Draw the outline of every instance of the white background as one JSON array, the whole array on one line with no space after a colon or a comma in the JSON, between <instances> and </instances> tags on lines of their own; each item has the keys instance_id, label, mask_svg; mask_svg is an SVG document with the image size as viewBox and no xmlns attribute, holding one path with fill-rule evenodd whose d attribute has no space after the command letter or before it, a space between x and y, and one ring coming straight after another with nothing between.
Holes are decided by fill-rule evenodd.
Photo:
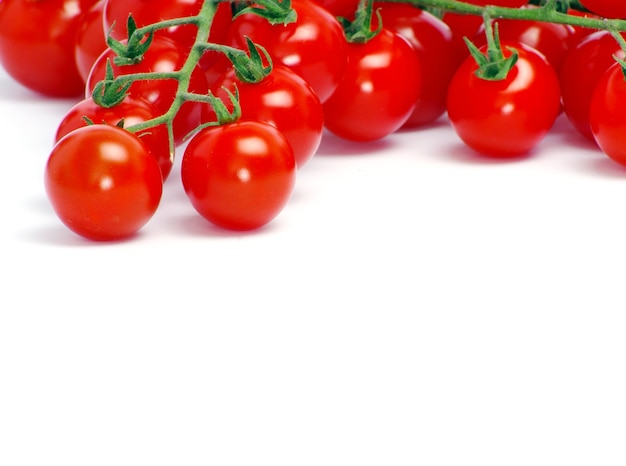
<instances>
[{"instance_id":1,"label":"white background","mask_svg":"<svg viewBox=\"0 0 626 466\"><path fill-rule=\"evenodd\" d=\"M501 163L479 158L463 147L444 119L429 129L399 133L377 144L354 145L326 135L317 156L299 172L297 186L289 205L269 227L252 233L234 234L216 229L197 216L184 196L176 168L167 182L160 210L136 238L120 243L92 243L75 236L58 221L46 200L41 176L57 125L73 101L44 99L20 87L0 71L0 198L3 221L0 230L0 466L271 465L275 466L534 465L625 465L626 457L626 172L579 137L562 117L548 138L528 157Z\"/></svg>"}]
</instances>

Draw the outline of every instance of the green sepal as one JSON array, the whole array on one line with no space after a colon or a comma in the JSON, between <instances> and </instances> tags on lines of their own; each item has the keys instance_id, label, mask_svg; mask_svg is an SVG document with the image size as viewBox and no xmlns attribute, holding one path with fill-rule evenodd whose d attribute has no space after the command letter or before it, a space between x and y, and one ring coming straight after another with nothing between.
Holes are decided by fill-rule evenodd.
<instances>
[{"instance_id":1,"label":"green sepal","mask_svg":"<svg viewBox=\"0 0 626 466\"><path fill-rule=\"evenodd\" d=\"M268 76L271 72L273 67L272 60L267 50L262 46L253 42L248 36L245 37L249 53L249 56L246 52L232 48L224 48L223 52L233 65L237 78L243 82L250 83L256 83L260 82ZM264 60L269 65L264 65Z\"/></svg>"},{"instance_id":2,"label":"green sepal","mask_svg":"<svg viewBox=\"0 0 626 466\"><path fill-rule=\"evenodd\" d=\"M126 97L128 93L128 90L132 84L131 81L120 84L118 80L114 77L113 71L110 60L107 60L105 78L97 83L92 93L92 98L97 105L106 108L110 108L121 103Z\"/></svg>"},{"instance_id":3,"label":"green sepal","mask_svg":"<svg viewBox=\"0 0 626 466\"><path fill-rule=\"evenodd\" d=\"M464 39L471 55L477 64L478 68L475 73L478 78L493 81L497 81L505 79L510 71L516 63L519 57L517 50L508 46L507 48L511 53L510 57L505 57L502 53L501 49L493 50L489 48L487 54L483 54L476 45L471 42L466 36Z\"/></svg>"},{"instance_id":4,"label":"green sepal","mask_svg":"<svg viewBox=\"0 0 626 466\"><path fill-rule=\"evenodd\" d=\"M297 12L293 9L291 0L259 0L251 4L240 9L234 14L233 19L234 19L243 14L250 13L257 15L267 20L270 24L275 25L279 24L286 25L295 22L297 19Z\"/></svg>"},{"instance_id":5,"label":"green sepal","mask_svg":"<svg viewBox=\"0 0 626 466\"><path fill-rule=\"evenodd\" d=\"M349 43L366 43L374 37L379 34L383 26L383 21L379 9L372 11L373 2L370 0L361 0L358 5L353 22L343 17L337 18L344 30L346 38ZM377 18L377 26L375 30L372 30L372 13L375 13Z\"/></svg>"},{"instance_id":6,"label":"green sepal","mask_svg":"<svg viewBox=\"0 0 626 466\"><path fill-rule=\"evenodd\" d=\"M124 43L112 38L110 34L107 37L107 44L116 55L114 59L115 65L119 66L132 65L140 62L152 43L155 31L151 31L147 34L142 34L137 32L138 29L136 23L130 14L127 22L128 40Z\"/></svg>"}]
</instances>

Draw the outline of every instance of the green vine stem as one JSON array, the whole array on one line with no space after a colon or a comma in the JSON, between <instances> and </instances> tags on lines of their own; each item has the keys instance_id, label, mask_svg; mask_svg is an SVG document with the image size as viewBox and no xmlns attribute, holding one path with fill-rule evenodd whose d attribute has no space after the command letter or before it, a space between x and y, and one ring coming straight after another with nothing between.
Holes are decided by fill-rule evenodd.
<instances>
[{"instance_id":1,"label":"green vine stem","mask_svg":"<svg viewBox=\"0 0 626 466\"><path fill-rule=\"evenodd\" d=\"M515 8L492 6L479 6L455 0L383 0L388 2L407 3L422 7L427 7L462 14L482 16L486 15L493 19L515 19L557 23L586 28L601 30L611 30L626 31L626 20L598 18L572 15L558 11L555 0L549 0L544 5L537 8Z\"/></svg>"}]
</instances>

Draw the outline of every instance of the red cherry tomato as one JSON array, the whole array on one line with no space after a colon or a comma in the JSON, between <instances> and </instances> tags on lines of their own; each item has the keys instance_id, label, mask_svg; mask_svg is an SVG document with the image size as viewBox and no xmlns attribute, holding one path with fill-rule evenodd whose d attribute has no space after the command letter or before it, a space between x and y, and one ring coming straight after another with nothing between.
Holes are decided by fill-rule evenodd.
<instances>
[{"instance_id":1,"label":"red cherry tomato","mask_svg":"<svg viewBox=\"0 0 626 466\"><path fill-rule=\"evenodd\" d=\"M89 239L101 241L122 239L133 235L151 219L159 205L163 189L160 169L155 159L149 155L144 145L136 136L118 127L107 125L93 125L80 128L70 133L56 143L46 164L44 179L47 196L56 214L67 227L79 235Z\"/></svg>"},{"instance_id":2,"label":"red cherry tomato","mask_svg":"<svg viewBox=\"0 0 626 466\"><path fill-rule=\"evenodd\" d=\"M105 0L101 0L93 5L84 15L77 30L74 54L77 68L82 79L86 82L90 72L94 64L98 58L107 48L106 35L102 27L103 15L102 17Z\"/></svg>"},{"instance_id":3,"label":"red cherry tomato","mask_svg":"<svg viewBox=\"0 0 626 466\"><path fill-rule=\"evenodd\" d=\"M421 91L421 76L420 65L414 49L404 37L383 27L380 33L365 43L349 43L348 62L345 73L336 90L323 105L326 128L339 137L350 140L363 142L381 139L402 127L411 115Z\"/></svg>"},{"instance_id":4,"label":"red cherry tomato","mask_svg":"<svg viewBox=\"0 0 626 466\"><path fill-rule=\"evenodd\" d=\"M127 97L122 103L110 108L105 108L98 105L90 98L83 100L72 107L61 120L55 138L55 143L70 132L81 127L88 126L85 116L94 124L107 124L115 126L122 124L126 128L149 120L159 116L159 111L150 103L142 99ZM145 145L149 152L158 162L161 170L163 181L168 177L172 167L172 157L170 153L167 128L163 125L135 133Z\"/></svg>"},{"instance_id":5,"label":"red cherry tomato","mask_svg":"<svg viewBox=\"0 0 626 466\"><path fill-rule=\"evenodd\" d=\"M203 129L191 139L183 155L181 167L181 176L184 189L193 207L205 218L217 226L232 230L252 230L266 225L280 213L288 201L295 185L296 167L292 149L282 134L273 126L265 122L240 121L231 124Z\"/></svg>"},{"instance_id":6,"label":"red cherry tomato","mask_svg":"<svg viewBox=\"0 0 626 466\"><path fill-rule=\"evenodd\" d=\"M84 82L79 73L74 60L75 37L83 12L75 0L48 0L44 1L2 0L0 4L0 62L10 76L27 88L44 95L56 97L72 97L80 95L84 88Z\"/></svg>"},{"instance_id":7,"label":"red cherry tomato","mask_svg":"<svg viewBox=\"0 0 626 466\"><path fill-rule=\"evenodd\" d=\"M86 97L91 97L96 84L105 77L107 60L111 60L114 76L137 73L160 72L169 72L178 71L185 63L187 56L175 42L163 37L155 37L152 43L140 62L135 64L120 66L113 64L115 53L109 49L98 58L89 75L86 86ZM173 79L160 79L158 80L142 80L133 83L128 92L131 96L145 99L154 104L163 113L169 109L174 100L178 87L178 82ZM179 145L185 136L199 125L202 105L195 102L185 102L173 120L175 141ZM203 71L198 67L192 74L189 85L189 91L198 94L206 94L208 87Z\"/></svg>"},{"instance_id":8,"label":"red cherry tomato","mask_svg":"<svg viewBox=\"0 0 626 466\"><path fill-rule=\"evenodd\" d=\"M385 27L399 33L409 41L416 51L422 69L421 78L421 90L413 112L404 126L409 127L417 127L434 121L445 112L447 88L458 64L450 57L454 54L454 45L452 41L452 33L448 25L431 13L408 4L392 3L375 3L373 8L379 8Z\"/></svg>"},{"instance_id":9,"label":"red cherry tomato","mask_svg":"<svg viewBox=\"0 0 626 466\"><path fill-rule=\"evenodd\" d=\"M519 52L519 59L503 80L485 80L476 75L477 65L473 57L469 57L457 71L450 85L447 103L449 120L461 140L468 146L481 154L497 157L508 157L526 154L542 140L551 128L560 110L560 97L558 79L553 68L539 52L520 43L502 42L504 56L511 56L510 46Z\"/></svg>"},{"instance_id":10,"label":"red cherry tomato","mask_svg":"<svg viewBox=\"0 0 626 466\"><path fill-rule=\"evenodd\" d=\"M283 134L292 147L298 168L306 164L316 152L321 142L324 117L322 106L317 95L309 84L289 68L280 65L274 67L271 73L259 83L245 83L236 78L234 70L229 70L212 84L212 93L219 97L231 108L225 88L233 92L238 89L242 120L264 121L273 125ZM215 121L216 117L211 107L206 105L203 110L203 122Z\"/></svg>"},{"instance_id":11,"label":"red cherry tomato","mask_svg":"<svg viewBox=\"0 0 626 466\"><path fill-rule=\"evenodd\" d=\"M347 52L347 42L341 25L329 12L310 0L293 0L292 7L297 12L297 21L286 25L270 25L268 21L257 15L249 13L236 17L231 25L226 43L243 50L247 49L245 37L249 37L254 42L266 48L275 64L282 64L290 68L307 81L313 88L323 103L337 87L345 68Z\"/></svg>"},{"instance_id":12,"label":"red cherry tomato","mask_svg":"<svg viewBox=\"0 0 626 466\"><path fill-rule=\"evenodd\" d=\"M621 165L626 166L626 133L624 129L626 125L626 114L623 109L626 104L626 83L621 65L616 62L605 72L599 80L592 95L589 116L591 131L600 149L609 157Z\"/></svg>"},{"instance_id":13,"label":"red cherry tomato","mask_svg":"<svg viewBox=\"0 0 626 466\"><path fill-rule=\"evenodd\" d=\"M582 5L590 11L600 16L608 18L617 18L626 19L626 3L622 0L579 0Z\"/></svg>"},{"instance_id":14,"label":"red cherry tomato","mask_svg":"<svg viewBox=\"0 0 626 466\"><path fill-rule=\"evenodd\" d=\"M614 37L606 31L596 31L583 39L573 48L568 52L561 67L559 75L562 98L563 110L568 119L576 130L590 140L594 141L589 122L589 111L592 95L598 81L608 68L615 62L613 54L623 58L624 54Z\"/></svg>"}]
</instances>

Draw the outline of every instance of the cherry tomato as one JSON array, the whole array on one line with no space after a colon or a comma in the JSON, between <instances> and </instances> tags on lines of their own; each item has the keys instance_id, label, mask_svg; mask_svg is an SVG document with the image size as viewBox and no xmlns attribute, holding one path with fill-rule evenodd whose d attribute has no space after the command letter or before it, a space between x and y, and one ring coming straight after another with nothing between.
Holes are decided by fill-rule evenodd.
<instances>
[{"instance_id":1,"label":"cherry tomato","mask_svg":"<svg viewBox=\"0 0 626 466\"><path fill-rule=\"evenodd\" d=\"M568 52L561 67L559 75L562 98L563 111L575 129L589 140L594 141L589 122L589 111L592 95L598 81L608 68L615 62L613 54L623 58L624 54L614 37L608 31L596 31L583 39L573 48Z\"/></svg>"},{"instance_id":2,"label":"cherry tomato","mask_svg":"<svg viewBox=\"0 0 626 466\"><path fill-rule=\"evenodd\" d=\"M591 12L603 17L610 18L617 18L626 19L626 3L622 0L579 0L581 4Z\"/></svg>"},{"instance_id":3,"label":"cherry tomato","mask_svg":"<svg viewBox=\"0 0 626 466\"><path fill-rule=\"evenodd\" d=\"M74 60L74 52L76 32L81 20L83 12L76 0L48 0L44 1L2 0L0 4L0 62L10 76L25 87L42 94L55 97L72 97L80 95L84 87L84 82L79 73Z\"/></svg>"},{"instance_id":4,"label":"cherry tomato","mask_svg":"<svg viewBox=\"0 0 626 466\"><path fill-rule=\"evenodd\" d=\"M89 75L86 86L86 97L91 97L96 84L105 77L107 60L111 60L114 76L126 75L134 73L163 72L171 72L179 70L185 63L187 56L173 41L163 37L155 37L152 43L140 62L130 65L118 66L112 63L116 54L110 49L106 50L97 60ZM174 100L178 87L178 82L173 79L160 79L158 80L142 80L133 83L128 92L131 96L145 99L152 103L163 113L169 109ZM201 104L194 102L185 102L173 121L175 138L177 145L181 143L184 137L199 125L201 113ZM206 94L208 87L205 76L199 66L191 75L188 91L199 94Z\"/></svg>"},{"instance_id":5,"label":"cherry tomato","mask_svg":"<svg viewBox=\"0 0 626 466\"><path fill-rule=\"evenodd\" d=\"M77 68L82 79L86 82L92 67L100 55L107 49L106 34L102 27L104 2L106 0L101 0L95 4L84 14L77 31L74 55Z\"/></svg>"},{"instance_id":6,"label":"cherry tomato","mask_svg":"<svg viewBox=\"0 0 626 466\"><path fill-rule=\"evenodd\" d=\"M272 124L283 134L292 147L297 166L301 167L308 162L318 149L322 137L324 116L321 102L310 85L289 68L280 65L274 67L271 73L259 83L245 83L236 78L234 70L229 70L212 84L212 92L219 97L231 108L225 89L232 91L238 90L241 109L241 120L263 121ZM215 121L215 115L210 105L203 108L203 122Z\"/></svg>"},{"instance_id":7,"label":"cherry tomato","mask_svg":"<svg viewBox=\"0 0 626 466\"><path fill-rule=\"evenodd\" d=\"M159 111L149 102L139 98L127 97L122 103L110 108L105 108L98 105L90 98L84 99L73 106L62 119L55 136L55 143L71 131L88 125L85 116L94 124L107 124L116 126L121 124L124 128L147 121L159 116ZM164 124L136 133L145 145L149 152L158 161L161 171L163 180L167 179L171 171L173 158L170 153L167 129Z\"/></svg>"},{"instance_id":8,"label":"cherry tomato","mask_svg":"<svg viewBox=\"0 0 626 466\"><path fill-rule=\"evenodd\" d=\"M408 4L392 3L375 3L373 8L379 8L385 27L394 31L407 38L416 51L422 69L421 78L421 90L414 110L404 126L409 127L417 127L434 121L445 112L447 88L457 66L454 60L450 58L454 53L454 45L452 41L452 33L448 25L431 13Z\"/></svg>"},{"instance_id":9,"label":"cherry tomato","mask_svg":"<svg viewBox=\"0 0 626 466\"><path fill-rule=\"evenodd\" d=\"M70 229L79 235L89 239L101 241L122 239L133 235L151 219L159 205L163 189L160 169L155 159L149 155L144 145L136 136L116 126L104 125L91 125L72 131L56 143L47 161L44 177L46 193L54 210L62 222Z\"/></svg>"},{"instance_id":10,"label":"cherry tomato","mask_svg":"<svg viewBox=\"0 0 626 466\"><path fill-rule=\"evenodd\" d=\"M626 167L626 133L624 129L626 125L626 114L623 109L626 104L626 83L621 65L616 62L606 71L598 81L591 99L589 117L591 131L600 149L609 157L620 164Z\"/></svg>"},{"instance_id":11,"label":"cherry tomato","mask_svg":"<svg viewBox=\"0 0 626 466\"><path fill-rule=\"evenodd\" d=\"M217 226L232 230L252 230L266 225L280 213L288 201L295 186L296 166L292 149L282 134L273 126L265 122L240 121L231 124L203 129L192 138L184 151L181 167L181 176L184 189L193 207L205 218Z\"/></svg>"},{"instance_id":12,"label":"cherry tomato","mask_svg":"<svg viewBox=\"0 0 626 466\"><path fill-rule=\"evenodd\" d=\"M510 56L512 47L518 51L520 57L504 79L495 81L482 79L476 75L477 65L473 57L469 57L457 71L450 85L447 103L449 120L461 140L468 146L481 154L497 157L508 157L526 154L542 140L551 128L560 110L560 98L558 78L554 69L539 52L520 43L512 42L502 42L504 56Z\"/></svg>"},{"instance_id":13,"label":"cherry tomato","mask_svg":"<svg viewBox=\"0 0 626 466\"><path fill-rule=\"evenodd\" d=\"M421 76L420 65L414 49L403 36L384 28L378 34L365 43L350 43L346 71L336 90L323 105L326 128L337 136L348 140L365 142L380 139L394 132L404 125L414 110L421 88Z\"/></svg>"},{"instance_id":14,"label":"cherry tomato","mask_svg":"<svg viewBox=\"0 0 626 466\"><path fill-rule=\"evenodd\" d=\"M326 10L310 0L293 0L292 7L297 12L297 21L284 25L280 24L272 26L268 21L258 15L247 13L235 18L230 27L226 43L243 50L247 49L245 37L249 37L254 42L266 48L275 64L280 63L290 68L307 81L313 88L323 103L337 87L345 68L347 52L347 41L340 23Z\"/></svg>"}]
</instances>

